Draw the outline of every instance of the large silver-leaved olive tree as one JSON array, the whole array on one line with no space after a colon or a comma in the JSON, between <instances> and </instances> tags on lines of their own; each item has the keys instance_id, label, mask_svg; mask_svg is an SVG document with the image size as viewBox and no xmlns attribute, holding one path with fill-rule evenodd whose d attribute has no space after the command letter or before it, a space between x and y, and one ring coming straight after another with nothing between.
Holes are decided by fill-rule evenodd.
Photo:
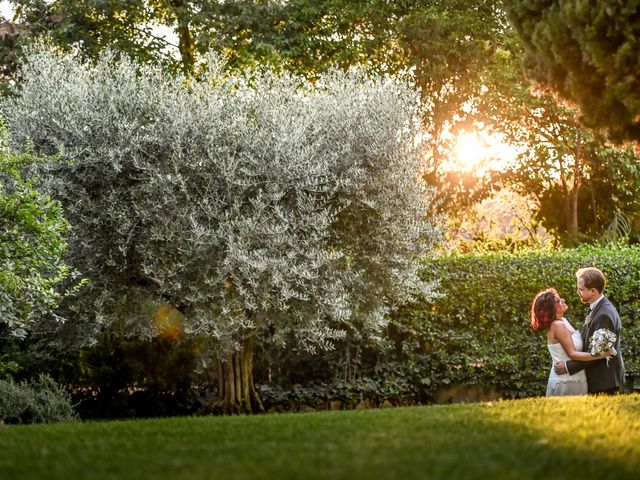
<instances>
[{"instance_id":1,"label":"large silver-leaved olive tree","mask_svg":"<svg viewBox=\"0 0 640 480\"><path fill-rule=\"evenodd\" d=\"M217 340L220 348L220 397L226 410L256 411L261 407L252 380L252 356L255 339L266 335L282 343L292 337L306 349L328 348L349 329L373 333L383 327L387 310L396 302L432 292L432 284L418 278L416 261L424 256L440 233L430 213L432 193L420 176L420 107L417 94L404 79L372 77L360 72L328 74L312 85L297 77L269 72L225 73L218 59L210 58L208 75L199 81L167 74L157 69L107 57L92 65L45 51L29 54L17 96L3 100L2 108L18 144L29 141L37 153L46 154L63 150L67 163L53 165L43 174L46 186L62 204L74 231L70 243L70 262L92 281L75 311L78 318L90 316L117 324L132 334L178 322L185 334L207 335Z\"/></svg>"}]
</instances>

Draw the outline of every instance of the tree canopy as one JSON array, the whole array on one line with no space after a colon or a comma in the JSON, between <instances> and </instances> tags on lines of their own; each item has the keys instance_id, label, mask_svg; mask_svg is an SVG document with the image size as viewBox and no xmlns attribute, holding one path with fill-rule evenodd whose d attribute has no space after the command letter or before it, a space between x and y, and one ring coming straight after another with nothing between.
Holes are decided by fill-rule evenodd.
<instances>
[{"instance_id":1,"label":"tree canopy","mask_svg":"<svg viewBox=\"0 0 640 480\"><path fill-rule=\"evenodd\" d=\"M510 20L515 27L528 52L527 71L531 78L556 90L561 96L577 105L581 112L583 125L605 132L609 139L615 142L633 141L640 142L640 29L638 18L640 14L640 1L613 1L554 0L532 2L528 0L505 0L504 4Z\"/></svg>"},{"instance_id":2,"label":"tree canopy","mask_svg":"<svg viewBox=\"0 0 640 480\"><path fill-rule=\"evenodd\" d=\"M5 51L19 53L19 47L44 34L65 51L78 51L84 58L97 59L107 47L116 55L132 56L139 64L158 64L173 72L181 71L197 77L202 71L204 55L213 50L225 57L225 69L239 69L269 66L277 70L294 72L312 82L332 67L346 69L356 64L379 73L411 70L426 107L423 117L425 178L440 191L439 210L451 213L485 198L494 186L488 177L478 177L472 172L445 171L440 167L449 154L455 131L481 121L484 113L477 110L480 96L496 102L490 109L503 116L497 129L516 142L528 135L527 145L536 153L527 156L522 165L536 158L545 165L568 162L563 152L576 152L576 140L592 136L581 128L572 108L559 104L548 94L539 102L532 98L527 84L522 81L520 52L503 73L501 59L512 32L500 0L416 0L397 2L378 0L293 0L286 2L267 0L230 0L219 2L195 0L167 1L88 2L12 0L18 13L11 45L7 44ZM577 48L596 48L597 36L584 41L574 31L575 20L560 34L569 45L553 46L557 25L551 28L551 20L571 12L581 19L602 6L602 2L565 2L555 7L555 1L526 6L517 2L507 2L512 22L518 14L536 29L525 43L529 53L527 62L529 74L565 72L566 85L576 85L598 102L612 101L616 88L604 89L594 83L599 76L590 73L577 77L568 69L583 56ZM571 208L555 209L566 217L554 219L554 230L563 236L565 230L577 231L581 221L575 211L578 190L572 190L573 176L563 167L565 174L561 197L553 196L552 203L573 195ZM534 54L541 44L557 55L568 55L559 69ZM618 29L629 23L630 7L617 6L606 9L606 19L621 11L614 24ZM162 25L174 30L177 40L174 48L154 35L151 25ZM602 110L612 115L600 126L609 133L633 110L618 116L616 108ZM598 214L592 214L597 230L605 227L596 217L612 217L603 200ZM601 82L608 83L615 70L604 63L595 69L609 76ZM517 115L518 140L505 117ZM587 57L607 61L605 54L590 53ZM543 120L558 131L542 132ZM631 58L621 55L629 49L621 46L618 60ZM612 209L628 212L630 203ZM532 111L547 112L538 119ZM525 181L538 194L540 189ZM599 19L598 28L605 29Z\"/></svg>"},{"instance_id":3,"label":"tree canopy","mask_svg":"<svg viewBox=\"0 0 640 480\"><path fill-rule=\"evenodd\" d=\"M505 186L536 198L535 218L563 244L572 245L588 240L602 239L610 234L609 227L622 216L629 221L626 230L619 233L619 237L627 236L637 242L638 236L637 202L627 194L640 180L635 166L637 159L632 151L610 147L603 136L585 127L578 122L576 109L558 103L552 94L540 92L532 93L530 85L521 70L525 54L515 32L504 34L489 67L483 73L483 83L493 86L475 99L476 119L500 134L510 143L518 147L520 152L514 162L502 171L493 173L494 186ZM615 170L621 174L612 175Z\"/></svg>"},{"instance_id":4,"label":"tree canopy","mask_svg":"<svg viewBox=\"0 0 640 480\"><path fill-rule=\"evenodd\" d=\"M300 77L270 73L222 73L220 59L210 58L210 71L201 82L190 82L182 76L171 76L161 69L106 57L91 67L75 59L45 52L32 54L24 68L19 96L9 97L1 104L20 144L31 138L35 151L47 154L62 143L68 163L56 165L42 176L63 205L74 231L69 250L71 262L92 279L74 314L79 317L109 319L131 333L153 330L153 318L176 309L181 313L185 331L217 338L223 351L249 350L258 333L283 343L290 334L306 349L329 348L351 328L372 333L384 326L386 312L397 302L432 291L429 283L417 277L418 263L440 233L429 213L433 194L420 175L420 105L417 92L403 79L368 76L362 72L328 73L311 86Z\"/></svg>"}]
</instances>

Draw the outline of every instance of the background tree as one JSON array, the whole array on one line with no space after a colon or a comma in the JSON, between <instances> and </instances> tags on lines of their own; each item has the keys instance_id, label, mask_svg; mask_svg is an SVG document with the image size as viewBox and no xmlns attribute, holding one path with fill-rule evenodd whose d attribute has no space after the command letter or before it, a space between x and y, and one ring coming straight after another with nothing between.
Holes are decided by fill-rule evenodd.
<instances>
[{"instance_id":1,"label":"background tree","mask_svg":"<svg viewBox=\"0 0 640 480\"><path fill-rule=\"evenodd\" d=\"M61 0L50 4L43 2L19 2L19 15L36 35L48 31L62 48L79 48L85 57L95 58L106 46L136 58L142 63L156 62L178 68L177 58L173 60L165 42L154 37L150 25L159 24L182 31L190 40L182 42L180 69L195 74L199 59L210 50L225 55L227 68L267 65L301 74L311 81L332 66L343 68L358 64L380 73L412 69L428 110L423 117L426 137L424 175L440 191L439 211L459 212L487 197L497 186L494 178L474 172L442 169L442 164L451 154L451 143L457 133L476 124L482 128L482 113L474 110L478 98L483 95L499 102L491 109L512 109L511 98L525 99L520 117L519 136L528 135L527 148L537 149L527 157L547 164L546 173L554 169L561 182L548 190L549 196L541 205L546 212L547 226L566 240L588 230L593 235L608 224L606 217L617 218L615 211L627 216L631 210L618 202L609 208L608 198L621 198L616 194L605 196L600 214L592 207L597 203L593 192L617 189L613 183L602 190L588 185L587 157L595 158L590 151L603 153L602 142L578 126L574 111L566 107L554 107L551 96L536 104L522 80L518 62L502 73L501 53L512 48L504 47L511 32L500 2L491 0L457 0L453 3L436 0L416 0L405 2L323 0L319 1L295 0L287 2L238 0L221 2L182 1L77 3ZM538 192L541 180L526 182L528 167L523 167L520 172L513 172L512 181ZM526 134L526 108L549 113L536 124L535 116L529 116L533 130ZM588 217L577 214L579 204L590 211ZM632 166L623 167L618 163L614 169L632 172Z\"/></svg>"},{"instance_id":2,"label":"background tree","mask_svg":"<svg viewBox=\"0 0 640 480\"><path fill-rule=\"evenodd\" d=\"M159 63L171 70L180 69L189 73L194 71L196 59L194 28L197 24L197 13L205 2L185 0L139 0L84 2L69 0L10 0L15 9L15 23L11 22L12 28L22 28L25 32L15 46L10 45L6 48L20 57L19 47L41 37L46 37L48 41L65 51L77 50L85 58L95 59L107 48L120 55L131 56L141 63ZM159 36L153 27L163 26L174 31L176 43ZM15 70L17 64L5 64L5 68Z\"/></svg>"},{"instance_id":3,"label":"background tree","mask_svg":"<svg viewBox=\"0 0 640 480\"><path fill-rule=\"evenodd\" d=\"M211 50L224 54L231 69L266 64L300 74L312 79L321 73L336 67L344 69L354 65L365 65L373 71L384 74L396 71L398 67L396 37L398 19L405 15L420 2L388 2L380 0L360 0L356 1L334 0L295 0L284 2L269 0L233 0L222 2L203 2L199 11L200 25L197 43L200 53Z\"/></svg>"},{"instance_id":4,"label":"background tree","mask_svg":"<svg viewBox=\"0 0 640 480\"><path fill-rule=\"evenodd\" d=\"M305 86L303 78L271 74L224 75L214 62L206 81L187 84L182 76L170 77L158 68L102 59L94 69L70 58L45 53L32 55L24 68L20 96L4 100L2 108L15 127L16 139L22 142L30 137L37 152L48 152L62 144L69 163L52 167L47 184L66 208L75 233L70 245L70 261L93 280L74 314L109 319L131 333L154 330L154 319L170 317L188 333L208 335L217 340L221 352L220 391L225 409L259 410L252 379L251 363L254 343L260 334L281 342L291 333L305 349L328 348L349 329L376 333L385 322L385 313L397 301L429 292L430 286L417 277L417 262L439 235L428 213L432 194L419 175L420 147L416 140L420 126L419 97L403 80L334 73L319 78L314 87Z\"/></svg>"},{"instance_id":5,"label":"background tree","mask_svg":"<svg viewBox=\"0 0 640 480\"><path fill-rule=\"evenodd\" d=\"M585 126L603 131L611 141L620 142L627 140L640 141L640 79L638 72L640 27L636 19L640 13L640 4L636 1L614 2L600 0L588 2L579 0L534 2L523 0L505 0L504 5L511 21L521 38L528 53L527 71L531 78L555 89L564 98L576 103L582 114L581 119Z\"/></svg>"},{"instance_id":6,"label":"background tree","mask_svg":"<svg viewBox=\"0 0 640 480\"><path fill-rule=\"evenodd\" d=\"M487 177L479 177L469 172L445 171L440 167L450 154L451 140L458 129L468 124L469 103L484 87L479 77L488 65L501 36L508 26L498 0L414 0L406 2L390 2L379 0L293 0L288 2L244 0L229 0L224 2L182 1L180 7L190 39L189 46L190 60L182 53L183 72L198 73L197 63L207 52L214 51L225 56L227 68L242 68L269 65L279 70L295 72L313 81L323 72L335 67L345 69L357 64L377 73L393 73L411 69L428 108L423 117L426 141L424 145L424 176L441 192L437 208L441 211L457 211L482 199L490 189ZM93 58L106 47L133 57L142 63L156 62L176 68L164 43L153 36L150 26L155 23L179 30L176 2L144 2L140 1L88 3L59 0L50 4L20 1L19 17L31 25L51 25L37 30L37 35L49 30L55 43L67 51L76 47L86 58ZM57 17L61 23L53 25L42 20Z\"/></svg>"},{"instance_id":7,"label":"background tree","mask_svg":"<svg viewBox=\"0 0 640 480\"><path fill-rule=\"evenodd\" d=\"M524 52L518 40L512 35L505 34L491 64L484 72L483 83L492 86L476 99L477 119L503 135L505 139L519 148L520 153L515 163L502 172L494 173L495 183L513 188L523 195L533 195L537 198L536 216L562 243L570 245L602 237L612 223L628 216L635 220L636 202L625 194L631 185L637 185L638 178L634 168L635 156L631 150L621 151L608 147L604 138L579 124L575 110L559 104L553 96L539 92L534 94L521 69L524 59ZM624 180L619 176L607 174L606 171L625 171Z\"/></svg>"}]
</instances>

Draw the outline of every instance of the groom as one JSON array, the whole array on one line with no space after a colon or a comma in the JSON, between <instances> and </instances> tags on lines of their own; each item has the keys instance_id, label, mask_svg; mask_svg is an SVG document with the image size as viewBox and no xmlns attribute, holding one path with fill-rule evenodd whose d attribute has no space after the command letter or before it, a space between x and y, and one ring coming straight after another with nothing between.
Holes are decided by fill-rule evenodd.
<instances>
[{"instance_id":1,"label":"groom","mask_svg":"<svg viewBox=\"0 0 640 480\"><path fill-rule=\"evenodd\" d=\"M587 316L581 333L585 352L589 352L591 339L595 331L602 328L609 330L617 336L614 347L617 353L615 356L610 357L608 362L604 359L588 362L569 360L565 362L557 362L554 367L556 374L568 373L572 375L585 368L589 393L618 394L624 381L624 363L622 358L620 346L621 332L621 322L618 312L611 302L602 294L606 281L603 273L598 268L590 267L580 269L576 272L577 284L577 292L582 302L590 305L589 312Z\"/></svg>"}]
</instances>

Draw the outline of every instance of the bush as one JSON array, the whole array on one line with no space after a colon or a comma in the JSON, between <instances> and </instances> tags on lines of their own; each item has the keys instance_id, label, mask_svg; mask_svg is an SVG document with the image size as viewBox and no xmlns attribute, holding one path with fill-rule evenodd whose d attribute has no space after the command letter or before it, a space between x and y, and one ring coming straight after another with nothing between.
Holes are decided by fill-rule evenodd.
<instances>
[{"instance_id":1,"label":"bush","mask_svg":"<svg viewBox=\"0 0 640 480\"><path fill-rule=\"evenodd\" d=\"M0 338L24 338L30 333L54 332L59 329L63 319L53 313L62 299L71 292L63 293L63 282L71 282L65 286L70 287L76 274L61 258L67 249L66 236L71 228L63 216L61 204L35 188L38 182L22 175L28 166L45 160L28 155L16 156L9 151L9 137L4 120L0 116L0 232L0 329Z\"/></svg>"},{"instance_id":2,"label":"bush","mask_svg":"<svg viewBox=\"0 0 640 480\"><path fill-rule=\"evenodd\" d=\"M50 377L46 375L40 375L37 380L17 382L10 380L0 380L0 420L4 423L46 423L66 422L78 420L74 411L68 394Z\"/></svg>"}]
</instances>

